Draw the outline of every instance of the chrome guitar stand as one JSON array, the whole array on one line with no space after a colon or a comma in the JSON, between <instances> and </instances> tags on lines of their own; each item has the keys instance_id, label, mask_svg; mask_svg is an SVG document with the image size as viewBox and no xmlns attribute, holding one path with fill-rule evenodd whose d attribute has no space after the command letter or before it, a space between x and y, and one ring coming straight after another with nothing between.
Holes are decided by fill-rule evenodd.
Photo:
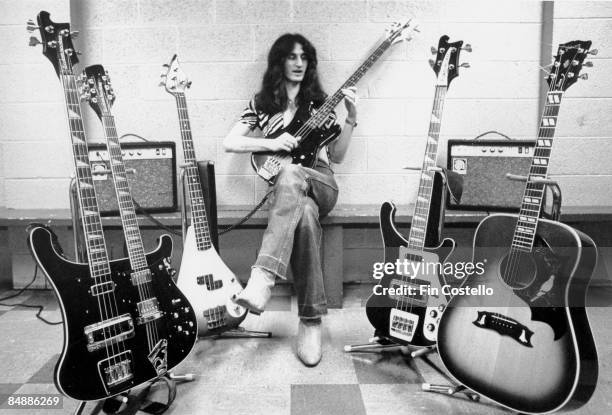
<instances>
[{"instance_id":1,"label":"chrome guitar stand","mask_svg":"<svg viewBox=\"0 0 612 415\"><path fill-rule=\"evenodd\" d=\"M385 336L375 336L370 338L368 343L362 344L344 346L344 351L349 353L356 352L374 353L392 349L398 349L404 355L409 354L412 359L421 358L427 363L435 368L438 372L442 373L426 356L436 351L435 346L430 346L418 348L411 350L409 346L404 346ZM462 193L463 178L456 173L440 167L434 166L428 170L439 174L442 180L443 189L447 190L451 197L458 203ZM422 167L406 167L403 169L421 171ZM441 203L441 207L445 206L444 191ZM452 393L463 392L460 388L458 388ZM469 396L473 393L464 392ZM434 387L437 385L430 385Z\"/></svg>"},{"instance_id":2,"label":"chrome guitar stand","mask_svg":"<svg viewBox=\"0 0 612 415\"><path fill-rule=\"evenodd\" d=\"M185 178L185 168L193 166L190 164L179 165L179 195L181 219L181 231L184 245L188 227L189 220L187 194ZM221 333L210 336L210 337L215 339L224 338L272 338L272 332L248 330L239 326L238 327L226 330ZM205 206L206 213L209 213Z\"/></svg>"}]
</instances>

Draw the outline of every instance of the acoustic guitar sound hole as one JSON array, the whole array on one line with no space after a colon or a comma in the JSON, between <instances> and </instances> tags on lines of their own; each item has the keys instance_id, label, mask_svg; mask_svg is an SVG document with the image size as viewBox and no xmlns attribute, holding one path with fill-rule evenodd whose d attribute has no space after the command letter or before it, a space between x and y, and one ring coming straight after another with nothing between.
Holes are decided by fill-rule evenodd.
<instances>
[{"instance_id":1,"label":"acoustic guitar sound hole","mask_svg":"<svg viewBox=\"0 0 612 415\"><path fill-rule=\"evenodd\" d=\"M522 289L530 286L535 279L537 267L535 262L531 253L527 253L518 251L510 251L502 260L500 263L500 274L503 282L514 289Z\"/></svg>"}]
</instances>

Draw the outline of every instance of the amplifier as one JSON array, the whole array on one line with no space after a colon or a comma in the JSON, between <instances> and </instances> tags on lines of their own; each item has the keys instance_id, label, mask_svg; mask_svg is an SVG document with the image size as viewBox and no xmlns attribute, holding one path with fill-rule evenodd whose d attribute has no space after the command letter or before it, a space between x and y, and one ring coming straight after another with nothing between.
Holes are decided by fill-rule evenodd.
<instances>
[{"instance_id":1,"label":"amplifier","mask_svg":"<svg viewBox=\"0 0 612 415\"><path fill-rule=\"evenodd\" d=\"M133 199L147 212L177 212L176 149L175 142L137 142L121 143L122 152ZM89 149L89 157L91 165L94 184L100 212L103 216L110 216L119 214L115 190L110 169L110 165L108 152L105 144L90 144Z\"/></svg>"},{"instance_id":2,"label":"amplifier","mask_svg":"<svg viewBox=\"0 0 612 415\"><path fill-rule=\"evenodd\" d=\"M536 141L484 140L448 140L448 157L447 168L463 176L463 193L459 205L447 197L447 209L476 210L519 211L525 186L525 182L511 181L504 176L508 173L527 175L531 164Z\"/></svg>"}]
</instances>

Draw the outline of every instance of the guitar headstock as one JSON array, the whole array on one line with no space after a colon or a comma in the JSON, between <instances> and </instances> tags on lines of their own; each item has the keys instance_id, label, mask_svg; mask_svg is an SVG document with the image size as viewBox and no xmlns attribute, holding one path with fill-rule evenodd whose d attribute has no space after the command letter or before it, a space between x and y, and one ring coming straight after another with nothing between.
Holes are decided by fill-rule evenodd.
<instances>
[{"instance_id":1,"label":"guitar headstock","mask_svg":"<svg viewBox=\"0 0 612 415\"><path fill-rule=\"evenodd\" d=\"M579 75L583 66L593 66L591 62L584 62L588 54L595 55L598 53L597 49L589 50L591 46L592 41L581 41L577 40L558 45L557 55L555 56L553 65L547 78L547 82L549 86L549 91L565 91L579 79L587 80L589 75L585 74Z\"/></svg>"},{"instance_id":2,"label":"guitar headstock","mask_svg":"<svg viewBox=\"0 0 612 415\"><path fill-rule=\"evenodd\" d=\"M385 35L387 39L392 44L397 43L403 41L407 41L411 40L414 32L419 32L418 26L413 19L408 19L406 20L392 23L390 27L385 30Z\"/></svg>"},{"instance_id":3,"label":"guitar headstock","mask_svg":"<svg viewBox=\"0 0 612 415\"><path fill-rule=\"evenodd\" d=\"M161 75L160 74L161 80L159 86L163 86L169 94L175 95L178 93L184 93L186 89L190 87L192 82L187 77L180 67L178 60L178 56L175 54L169 63L163 65L163 69Z\"/></svg>"},{"instance_id":4,"label":"guitar headstock","mask_svg":"<svg viewBox=\"0 0 612 415\"><path fill-rule=\"evenodd\" d=\"M465 49L468 53L472 51L471 45L467 44L463 47L463 41L458 41L451 43L448 42L449 38L447 35L443 35L439 41L437 49L433 47L431 49L432 54L436 55L435 60L430 60L429 62L437 76L437 85L442 86L449 86L452 80L458 76L458 67L470 68L468 63L463 63L459 64L460 51Z\"/></svg>"},{"instance_id":5,"label":"guitar headstock","mask_svg":"<svg viewBox=\"0 0 612 415\"><path fill-rule=\"evenodd\" d=\"M110 82L110 78L102 65L92 65L87 67L79 78L80 84L80 95L81 99L89 102L90 106L101 120L104 115L110 115L110 110L116 98Z\"/></svg>"},{"instance_id":6,"label":"guitar headstock","mask_svg":"<svg viewBox=\"0 0 612 415\"><path fill-rule=\"evenodd\" d=\"M72 42L72 38L77 36L78 32L70 32L70 23L56 23L51 21L49 12L41 11L37 17L38 26L32 20L28 20L26 28L28 32L33 33L38 29L40 34L40 39L33 35L30 37L29 46L36 46L41 43L43 48L43 53L52 63L58 76L61 74L72 74L73 66L77 64L78 60L77 56L80 52L75 51Z\"/></svg>"}]
</instances>

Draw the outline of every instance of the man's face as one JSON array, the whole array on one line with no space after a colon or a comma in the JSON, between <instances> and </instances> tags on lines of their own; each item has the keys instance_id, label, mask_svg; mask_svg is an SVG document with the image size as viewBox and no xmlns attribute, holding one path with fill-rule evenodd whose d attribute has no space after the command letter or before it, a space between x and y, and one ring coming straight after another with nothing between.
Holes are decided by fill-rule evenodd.
<instances>
[{"instance_id":1,"label":"man's face","mask_svg":"<svg viewBox=\"0 0 612 415\"><path fill-rule=\"evenodd\" d=\"M285 60L284 67L284 75L287 80L291 82L301 82L304 78L305 73L307 68L308 62L306 55L303 50L302 45L296 42L292 51Z\"/></svg>"}]
</instances>

